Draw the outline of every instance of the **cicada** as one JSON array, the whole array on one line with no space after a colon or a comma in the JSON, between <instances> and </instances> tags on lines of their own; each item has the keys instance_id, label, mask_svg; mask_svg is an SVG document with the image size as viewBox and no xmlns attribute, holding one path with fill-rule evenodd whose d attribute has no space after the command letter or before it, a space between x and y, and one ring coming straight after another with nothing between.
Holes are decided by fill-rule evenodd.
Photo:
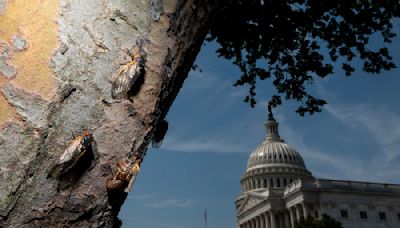
<instances>
[{"instance_id":1,"label":"cicada","mask_svg":"<svg viewBox=\"0 0 400 228\"><path fill-rule=\"evenodd\" d=\"M129 167L129 163L124 159L117 161L117 171L114 175L113 177L108 179L106 185L108 190L111 191L121 190L125 188L128 184L130 177Z\"/></svg>"},{"instance_id":2,"label":"cicada","mask_svg":"<svg viewBox=\"0 0 400 228\"><path fill-rule=\"evenodd\" d=\"M92 134L88 131L84 131L82 134L71 141L67 148L60 157L55 163L49 173L49 176L60 176L68 172L72 169L77 166L80 161L83 160L82 158L89 154L87 153L92 153L92 139L93 141Z\"/></svg>"},{"instance_id":3,"label":"cicada","mask_svg":"<svg viewBox=\"0 0 400 228\"><path fill-rule=\"evenodd\" d=\"M144 59L138 47L136 47L133 51L131 56L132 60L125 64L121 65L116 75L113 76L112 81L112 97L115 99L125 99L129 97L129 93L133 88L135 84L139 80L142 75L144 71Z\"/></svg>"},{"instance_id":4,"label":"cicada","mask_svg":"<svg viewBox=\"0 0 400 228\"><path fill-rule=\"evenodd\" d=\"M136 178L137 175L140 171L140 165L141 159L135 157L133 165L125 160L126 159L119 160L117 163L117 171L113 176L113 177L108 179L106 184L108 191L121 191L123 190L128 193L131 189L131 187Z\"/></svg>"}]
</instances>

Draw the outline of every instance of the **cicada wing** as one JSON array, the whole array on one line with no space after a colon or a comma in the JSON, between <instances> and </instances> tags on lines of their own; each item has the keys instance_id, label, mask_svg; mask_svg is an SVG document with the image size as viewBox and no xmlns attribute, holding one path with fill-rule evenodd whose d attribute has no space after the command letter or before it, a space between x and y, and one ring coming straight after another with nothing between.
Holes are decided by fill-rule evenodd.
<instances>
[{"instance_id":1,"label":"cicada wing","mask_svg":"<svg viewBox=\"0 0 400 228\"><path fill-rule=\"evenodd\" d=\"M80 136L78 137L72 141L64 152L59 159L58 164L62 164L72 160L74 156L76 156L77 150L81 147L81 143L83 138Z\"/></svg>"},{"instance_id":2,"label":"cicada wing","mask_svg":"<svg viewBox=\"0 0 400 228\"><path fill-rule=\"evenodd\" d=\"M115 99L119 99L126 98L128 95L129 89L130 91L132 87L138 79L141 74L141 68L142 64L138 62L136 63L132 63L122 66L114 80L112 87L112 97Z\"/></svg>"},{"instance_id":3,"label":"cicada wing","mask_svg":"<svg viewBox=\"0 0 400 228\"><path fill-rule=\"evenodd\" d=\"M125 97L126 97L127 92L129 89L130 81L128 71L127 69L122 69L118 72L117 76L114 77L114 81L112 85L112 97L115 99L121 99ZM122 66L126 68L128 66Z\"/></svg>"}]
</instances>

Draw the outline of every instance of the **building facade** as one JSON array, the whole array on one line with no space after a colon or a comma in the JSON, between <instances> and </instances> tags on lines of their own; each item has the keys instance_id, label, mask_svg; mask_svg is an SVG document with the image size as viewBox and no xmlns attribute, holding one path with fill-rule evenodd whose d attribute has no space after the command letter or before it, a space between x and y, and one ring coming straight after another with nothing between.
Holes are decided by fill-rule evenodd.
<instances>
[{"instance_id":1,"label":"building facade","mask_svg":"<svg viewBox=\"0 0 400 228\"><path fill-rule=\"evenodd\" d=\"M265 126L267 134L263 143L250 155L245 173L241 178L242 192L235 201L237 213L237 228L293 228L296 220L303 216L312 216L317 219L326 214L342 223L344 228L400 228L400 185L338 180L316 179L307 168L300 154L280 138L277 123L270 112Z\"/></svg>"}]
</instances>

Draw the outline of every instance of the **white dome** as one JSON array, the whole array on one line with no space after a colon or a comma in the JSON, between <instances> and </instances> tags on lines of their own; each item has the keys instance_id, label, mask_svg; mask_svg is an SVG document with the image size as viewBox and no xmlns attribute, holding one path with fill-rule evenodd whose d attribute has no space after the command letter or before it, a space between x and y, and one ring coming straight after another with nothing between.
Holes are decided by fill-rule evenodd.
<instances>
[{"instance_id":1,"label":"white dome","mask_svg":"<svg viewBox=\"0 0 400 228\"><path fill-rule=\"evenodd\" d=\"M258 190L266 188L283 188L297 179L307 180L314 179L311 173L307 169L301 155L293 148L287 144L280 138L278 130L278 125L270 112L269 118L265 124L265 126L267 133L264 142L253 151L250 156L247 164L247 168L241 179L241 183L244 191L249 191Z\"/></svg>"},{"instance_id":2,"label":"white dome","mask_svg":"<svg viewBox=\"0 0 400 228\"><path fill-rule=\"evenodd\" d=\"M247 170L254 168L269 167L287 165L294 167L297 167L306 169L303 159L297 151L287 144L282 142L274 141L265 141L250 155L247 166Z\"/></svg>"}]
</instances>

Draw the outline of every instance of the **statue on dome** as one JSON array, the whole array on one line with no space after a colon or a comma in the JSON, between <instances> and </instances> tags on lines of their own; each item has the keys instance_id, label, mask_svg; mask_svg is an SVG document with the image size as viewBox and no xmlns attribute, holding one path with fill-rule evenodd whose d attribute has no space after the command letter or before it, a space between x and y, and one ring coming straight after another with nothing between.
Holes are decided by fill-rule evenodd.
<instances>
[{"instance_id":1,"label":"statue on dome","mask_svg":"<svg viewBox=\"0 0 400 228\"><path fill-rule=\"evenodd\" d=\"M272 110L272 106L270 102L268 102L268 120L275 120L273 116Z\"/></svg>"}]
</instances>

